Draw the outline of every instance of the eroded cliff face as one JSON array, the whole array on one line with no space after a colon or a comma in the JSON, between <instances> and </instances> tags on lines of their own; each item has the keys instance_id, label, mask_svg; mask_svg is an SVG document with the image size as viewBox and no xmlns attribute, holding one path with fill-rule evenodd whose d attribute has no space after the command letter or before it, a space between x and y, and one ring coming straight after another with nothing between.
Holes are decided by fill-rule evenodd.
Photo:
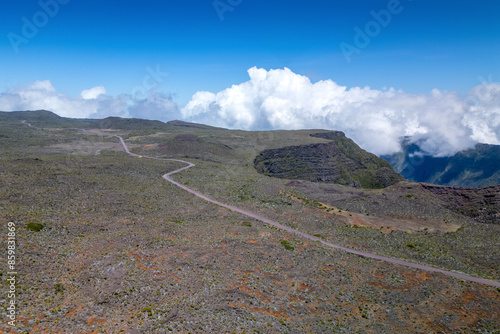
<instances>
[{"instance_id":1,"label":"eroded cliff face","mask_svg":"<svg viewBox=\"0 0 500 334\"><path fill-rule=\"evenodd\" d=\"M496 224L500 224L500 185L492 186L481 188L470 188L450 187L427 184L422 184L423 188L435 194L443 200L448 208L452 210L475 219L478 222Z\"/></svg>"},{"instance_id":2,"label":"eroded cliff face","mask_svg":"<svg viewBox=\"0 0 500 334\"><path fill-rule=\"evenodd\" d=\"M281 178L306 180L316 182L327 182L366 188L383 188L403 180L403 177L395 172L388 162L370 153L363 150L341 132L319 133L313 136L331 140L330 142L296 146L291 146L263 151L254 159L254 166L259 172L269 176Z\"/></svg>"}]
</instances>

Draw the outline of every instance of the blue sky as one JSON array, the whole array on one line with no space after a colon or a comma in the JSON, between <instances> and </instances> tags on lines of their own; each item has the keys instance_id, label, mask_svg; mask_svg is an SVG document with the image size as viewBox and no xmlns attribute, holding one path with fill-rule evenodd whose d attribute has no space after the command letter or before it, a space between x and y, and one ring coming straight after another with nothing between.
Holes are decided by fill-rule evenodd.
<instances>
[{"instance_id":1,"label":"blue sky","mask_svg":"<svg viewBox=\"0 0 500 334\"><path fill-rule=\"evenodd\" d=\"M22 35L22 16L31 20L42 7L35 1L18 0L3 2L0 29L3 36L0 48L1 88L26 84L38 80L50 80L60 92L75 96L84 89L99 85L105 86L109 94L129 93L147 73L145 67L157 65L170 76L160 85L162 90L173 95L180 105L185 104L195 92L201 90L218 91L248 79L247 69L254 66L271 69L288 67L296 73L308 76L313 81L329 79L346 86L392 87L415 93L425 93L434 88L464 92L478 84L481 77L500 80L500 3L496 1L452 1L400 0L401 12L392 16L390 24L382 29L348 64L339 46L343 42L354 45L354 27L363 27L374 18L369 13L386 9L390 1L288 1L233 0L233 7L228 0L220 0L234 10L224 12L222 22L211 0L114 1L72 0L60 7L58 13L26 44L19 44L19 53L15 53L7 35L10 31Z\"/></svg>"},{"instance_id":2,"label":"blue sky","mask_svg":"<svg viewBox=\"0 0 500 334\"><path fill-rule=\"evenodd\" d=\"M322 126L347 132L359 143L370 146L372 140L364 138L362 133L393 133L391 139L405 135L420 137L437 131L436 140L429 143L429 150L442 155L478 142L500 143L500 46L500 1L362 0L337 1L329 0L144 0L99 1L93 0L9 0L3 2L0 25L0 110L33 109L49 109L63 116L100 118L110 115L168 120L176 118L235 128L249 129L298 128ZM450 113L441 121L449 125L439 130L424 120L435 118L422 113L424 109ZM378 143L372 150L384 153L394 149ZM348 120L357 115L357 121L348 124L339 118L340 113ZM435 146L445 141L449 149L438 151ZM160 73L159 80L151 78L151 71ZM465 143L450 134L471 139ZM298 114L309 115L298 120L293 117ZM479 100L479 105L471 106L472 100ZM371 123L364 122L363 117L373 119ZM460 119L453 119L454 114L462 115ZM404 127L398 128L400 122L406 122Z\"/></svg>"}]
</instances>

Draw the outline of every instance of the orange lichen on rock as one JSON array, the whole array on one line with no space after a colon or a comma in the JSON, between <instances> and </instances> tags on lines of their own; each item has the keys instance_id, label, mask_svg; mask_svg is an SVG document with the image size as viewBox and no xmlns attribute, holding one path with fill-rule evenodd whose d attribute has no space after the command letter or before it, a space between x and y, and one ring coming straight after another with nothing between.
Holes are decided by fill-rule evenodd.
<instances>
[{"instance_id":1,"label":"orange lichen on rock","mask_svg":"<svg viewBox=\"0 0 500 334\"><path fill-rule=\"evenodd\" d=\"M182 281L180 280L182 279L173 274L170 274L170 276L178 281Z\"/></svg>"},{"instance_id":2,"label":"orange lichen on rock","mask_svg":"<svg viewBox=\"0 0 500 334\"><path fill-rule=\"evenodd\" d=\"M142 260L142 257L138 255L133 253L131 251L129 252L130 256L131 256L139 260Z\"/></svg>"},{"instance_id":3,"label":"orange lichen on rock","mask_svg":"<svg viewBox=\"0 0 500 334\"><path fill-rule=\"evenodd\" d=\"M141 262L142 263L138 263L137 266L141 269L145 271L154 270L158 269L158 265L152 266L154 267L148 267L150 268L143 266L145 265Z\"/></svg>"}]
</instances>

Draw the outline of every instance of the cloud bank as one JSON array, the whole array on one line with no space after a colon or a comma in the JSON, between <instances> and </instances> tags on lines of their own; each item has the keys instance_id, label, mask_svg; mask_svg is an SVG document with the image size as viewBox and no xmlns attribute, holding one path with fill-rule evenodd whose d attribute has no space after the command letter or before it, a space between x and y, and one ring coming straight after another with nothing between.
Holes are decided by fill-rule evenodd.
<instances>
[{"instance_id":1,"label":"cloud bank","mask_svg":"<svg viewBox=\"0 0 500 334\"><path fill-rule=\"evenodd\" d=\"M72 98L58 93L50 81L46 80L36 82L28 86L15 88L0 94L0 110L5 111L46 109L54 112L60 116L75 118L102 118L110 116L116 116L130 118L143 118L168 121L180 117L180 110L170 96L152 91L148 95L141 99L134 98L131 94L124 94L117 96L108 96L105 87L97 86L81 92L80 96Z\"/></svg>"},{"instance_id":2,"label":"cloud bank","mask_svg":"<svg viewBox=\"0 0 500 334\"><path fill-rule=\"evenodd\" d=\"M500 144L500 83L485 83L473 88L465 98L459 96L454 92L444 92L436 89L427 95L416 95L393 89L384 90L356 87L348 89L330 80L313 83L306 77L294 73L287 68L267 71L255 67L247 70L251 80L233 86L215 94L210 92L197 92L182 110L183 119L216 126L249 130L276 129L305 129L309 128L341 130L363 148L378 155L394 153L400 150L400 137L409 136L415 142L419 142L423 150L435 156L444 156L453 154L460 150L472 147L479 142L493 144Z\"/></svg>"}]
</instances>

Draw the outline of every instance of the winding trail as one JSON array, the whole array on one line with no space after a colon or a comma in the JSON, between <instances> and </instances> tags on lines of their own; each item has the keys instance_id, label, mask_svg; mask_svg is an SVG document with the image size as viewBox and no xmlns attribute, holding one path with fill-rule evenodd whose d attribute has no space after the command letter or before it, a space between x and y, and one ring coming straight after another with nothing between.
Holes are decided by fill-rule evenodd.
<instances>
[{"instance_id":1,"label":"winding trail","mask_svg":"<svg viewBox=\"0 0 500 334\"><path fill-rule=\"evenodd\" d=\"M319 242L330 247L342 250L348 253L354 254L362 257L374 259L421 270L429 272L435 272L454 277L462 280L475 282L500 288L500 282L476 277L460 273L420 264L357 250L331 243L322 239L281 224L267 218L231 205L226 204L213 199L174 180L170 178L170 176L195 166L195 164L186 161L174 159L168 159L144 156L133 153L131 153L122 137L116 135L119 139L125 152L130 155L149 159L180 162L188 165L163 175L162 177L167 181L179 187L192 194L209 202L258 220L310 240Z\"/></svg>"}]
</instances>

